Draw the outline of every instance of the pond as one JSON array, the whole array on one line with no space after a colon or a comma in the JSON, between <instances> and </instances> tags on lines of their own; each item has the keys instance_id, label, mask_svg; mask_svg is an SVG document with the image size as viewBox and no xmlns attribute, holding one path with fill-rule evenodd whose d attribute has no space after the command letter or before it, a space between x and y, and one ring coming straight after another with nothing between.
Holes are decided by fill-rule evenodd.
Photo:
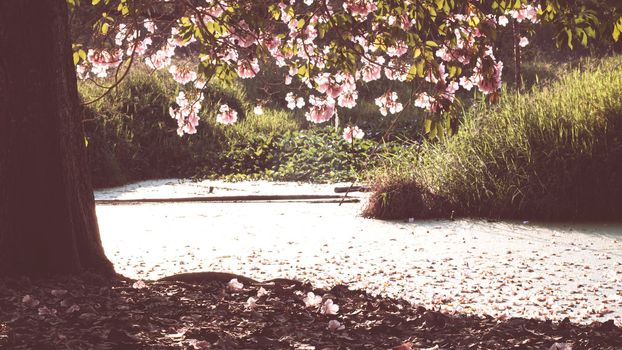
<instances>
[{"instance_id":1,"label":"pond","mask_svg":"<svg viewBox=\"0 0 622 350\"><path fill-rule=\"evenodd\" d=\"M578 322L613 319L619 323L622 316L622 223L573 224L568 223L494 222L470 219L411 222L370 220L359 216L366 194L354 193L361 203L258 202L98 204L97 210L104 247L119 273L138 279L155 279L182 272L209 271L227 271L261 280L288 278L307 280L320 287L342 283L374 293L407 299L414 304L439 307L450 312L483 313L503 317L516 316L555 319L569 318ZM207 196L334 194L334 185L320 185L258 182L246 183L228 183L217 181L158 180L139 183L118 188L96 191L96 199L180 198Z\"/></svg>"}]
</instances>

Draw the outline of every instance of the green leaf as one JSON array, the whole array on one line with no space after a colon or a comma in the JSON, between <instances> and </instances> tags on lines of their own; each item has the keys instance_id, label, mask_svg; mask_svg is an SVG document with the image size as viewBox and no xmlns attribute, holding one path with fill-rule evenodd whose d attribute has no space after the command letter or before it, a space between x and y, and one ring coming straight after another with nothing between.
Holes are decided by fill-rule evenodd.
<instances>
[{"instance_id":1,"label":"green leaf","mask_svg":"<svg viewBox=\"0 0 622 350\"><path fill-rule=\"evenodd\" d=\"M100 3L101 0L92 0L92 5L94 5L94 6Z\"/></svg>"}]
</instances>

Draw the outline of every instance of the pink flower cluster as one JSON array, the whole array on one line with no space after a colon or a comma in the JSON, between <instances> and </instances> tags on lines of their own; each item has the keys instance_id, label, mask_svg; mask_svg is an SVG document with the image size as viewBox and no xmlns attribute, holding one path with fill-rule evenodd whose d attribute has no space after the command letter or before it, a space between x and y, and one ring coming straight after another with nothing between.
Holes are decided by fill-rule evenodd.
<instances>
[{"instance_id":1,"label":"pink flower cluster","mask_svg":"<svg viewBox=\"0 0 622 350\"><path fill-rule=\"evenodd\" d=\"M176 119L178 124L177 134L182 137L184 134L194 134L199 123L199 114L201 107L202 95L195 97L192 101L188 99L183 91L180 91L176 99L177 108L169 107L169 113L172 118Z\"/></svg>"},{"instance_id":2,"label":"pink flower cluster","mask_svg":"<svg viewBox=\"0 0 622 350\"><path fill-rule=\"evenodd\" d=\"M344 128L343 134L343 138L346 142L353 143L354 138L355 139L361 139L364 137L365 133L357 126L346 126L348 127Z\"/></svg>"},{"instance_id":3,"label":"pink flower cluster","mask_svg":"<svg viewBox=\"0 0 622 350\"><path fill-rule=\"evenodd\" d=\"M334 99L329 97L325 98L321 98L311 95L309 98L309 104L311 105L308 112L305 113L305 116L308 121L315 123L320 123L325 122L331 119L336 112L335 103Z\"/></svg>"},{"instance_id":4,"label":"pink flower cluster","mask_svg":"<svg viewBox=\"0 0 622 350\"><path fill-rule=\"evenodd\" d=\"M233 124L237 121L238 115L237 111L236 111L232 109L226 104L222 104L219 109L219 113L218 113L216 118L217 122L227 125Z\"/></svg>"},{"instance_id":5,"label":"pink flower cluster","mask_svg":"<svg viewBox=\"0 0 622 350\"><path fill-rule=\"evenodd\" d=\"M375 61L367 60L361 69L357 73L357 77L361 79L365 82L368 82L380 79L381 78L382 66L385 62L384 57L378 56Z\"/></svg>"},{"instance_id":6,"label":"pink flower cluster","mask_svg":"<svg viewBox=\"0 0 622 350\"><path fill-rule=\"evenodd\" d=\"M110 50L100 50L88 49L87 59L91 66L91 72L100 78L106 77L108 73L108 69L115 68L119 66L122 62L123 56L123 51L119 49L114 51Z\"/></svg>"},{"instance_id":7,"label":"pink flower cluster","mask_svg":"<svg viewBox=\"0 0 622 350\"><path fill-rule=\"evenodd\" d=\"M481 91L485 94L490 94L495 92L500 89L502 83L501 76L502 78L503 62L500 61L496 62L490 58L483 60L479 57L473 75L470 79L478 88Z\"/></svg>"},{"instance_id":8,"label":"pink flower cluster","mask_svg":"<svg viewBox=\"0 0 622 350\"><path fill-rule=\"evenodd\" d=\"M238 63L237 72L238 76L243 79L253 78L260 70L259 65L257 58L250 60L245 60Z\"/></svg>"},{"instance_id":9,"label":"pink flower cluster","mask_svg":"<svg viewBox=\"0 0 622 350\"><path fill-rule=\"evenodd\" d=\"M288 102L287 107L290 109L302 108L305 105L305 101L303 97L296 96L293 92L288 92L285 98L286 101Z\"/></svg>"},{"instance_id":10,"label":"pink flower cluster","mask_svg":"<svg viewBox=\"0 0 622 350\"><path fill-rule=\"evenodd\" d=\"M184 85L197 79L197 74L187 66L182 66L182 67L175 65L170 65L169 71L172 75L174 80L180 84Z\"/></svg>"},{"instance_id":11,"label":"pink flower cluster","mask_svg":"<svg viewBox=\"0 0 622 350\"><path fill-rule=\"evenodd\" d=\"M419 79L410 68L424 60L423 91L416 98L415 105L434 113L443 113L449 109L459 88L470 90L475 86L486 95L500 90L503 63L495 59L489 40L477 24L506 26L511 20L537 22L539 8L530 4L503 14L482 14L471 9L454 8L450 13L438 12L446 27L446 35L440 35L441 43L421 32L422 44L428 47L436 46L425 42L431 40L439 44L436 51L437 63L425 50L409 53L410 32L419 33L411 13L396 5L387 4L380 9L378 3L372 0L350 0L318 2L313 0L276 0L269 8L270 14L259 14L258 22L229 15L232 9L250 9L258 6L224 0L204 0L201 7L188 7L170 29L157 31L156 23L148 18L119 25L114 39L118 50L89 50L88 59L77 66L77 73L82 79L91 73L104 78L108 69L121 65L123 54L143 56L145 64L155 70L167 68L175 81L190 88L203 89L210 74L201 77L196 69L189 69L186 63L172 62L176 49L201 40L190 52L199 52L198 59L192 62L205 66L199 72L215 72L219 68L234 69L240 79L255 78L260 70L260 60L273 59L280 71L287 72L284 83L294 88L306 88L317 91L317 96L301 93L288 92L285 98L290 109L307 107L306 118L313 123L328 122L337 112L338 108L354 108L358 101L357 81L369 82L381 79L383 73L388 80L403 82ZM197 132L199 103L190 103L182 92L177 98L177 108L171 108L171 114L178 122L180 134ZM374 100L382 115L399 113L404 108L396 92L388 91ZM217 122L231 125L238 119L237 112L224 103L218 111ZM349 127L344 130L344 138L351 141L364 133L356 127ZM339 57L352 57L356 58L346 71L339 71ZM337 30L343 31L337 37L351 42L353 50L332 39ZM349 24L342 28L333 21L342 15ZM518 44L525 47L530 41L522 36ZM453 76L455 66L460 68L463 76ZM161 28L168 28L172 24L162 21ZM160 47L152 47L155 43L162 43Z\"/></svg>"},{"instance_id":12,"label":"pink flower cluster","mask_svg":"<svg viewBox=\"0 0 622 350\"><path fill-rule=\"evenodd\" d=\"M354 16L357 16L365 20L369 14L377 10L377 6L375 1L365 0L348 0L343 3L343 8Z\"/></svg>"},{"instance_id":13,"label":"pink flower cluster","mask_svg":"<svg viewBox=\"0 0 622 350\"><path fill-rule=\"evenodd\" d=\"M388 91L383 95L375 99L375 104L379 107L380 111L383 116L387 116L387 114L395 114L400 112L403 110L403 106L398 100L398 96L396 92Z\"/></svg>"},{"instance_id":14,"label":"pink flower cluster","mask_svg":"<svg viewBox=\"0 0 622 350\"><path fill-rule=\"evenodd\" d=\"M527 20L533 23L539 23L538 11L538 7L534 6L530 4L523 5L519 10L512 10L507 13L518 22L523 22L521 21Z\"/></svg>"}]
</instances>

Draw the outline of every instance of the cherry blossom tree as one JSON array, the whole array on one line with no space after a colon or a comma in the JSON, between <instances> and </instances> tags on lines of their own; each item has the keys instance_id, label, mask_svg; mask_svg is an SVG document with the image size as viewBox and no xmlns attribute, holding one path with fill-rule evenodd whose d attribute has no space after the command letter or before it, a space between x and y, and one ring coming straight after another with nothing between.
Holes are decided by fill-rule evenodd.
<instances>
[{"instance_id":1,"label":"cherry blossom tree","mask_svg":"<svg viewBox=\"0 0 622 350\"><path fill-rule=\"evenodd\" d=\"M298 0L266 1L218 0L70 0L2 0L0 4L0 274L72 273L87 270L109 275L115 273L101 246L86 160L76 79L96 79L110 91L138 61L153 70L167 70L181 86L169 113L177 122L179 135L193 134L199 126L203 87L214 77L224 80L253 79L269 62L277 66L284 85L290 88L287 100L289 108L304 108L310 122L323 123L359 102L358 89L362 84L381 79L388 81L376 100L380 112L388 115L400 113L410 102L426 110L432 119L452 112L459 89L477 89L492 101L498 97L503 65L498 59L493 45L496 32L509 19L553 23L569 43L588 43L601 32L617 40L622 30L622 19L618 8L605 13L591 13L588 0L583 8L580 1L476 0ZM71 43L68 23L69 9L99 14L93 23L97 36L78 36L78 42ZM239 112L224 104L218 109L217 121L227 124L237 121ZM354 125L344 135L353 139L363 135ZM399 83L410 87L408 95L398 94ZM324 305L327 313L337 312L335 305Z\"/></svg>"},{"instance_id":2,"label":"cherry blossom tree","mask_svg":"<svg viewBox=\"0 0 622 350\"><path fill-rule=\"evenodd\" d=\"M201 100L201 89L214 77L225 80L254 78L268 64L277 66L283 82L290 89L285 98L289 109L304 108L307 120L314 123L326 123L343 109L350 109L357 105L360 85L384 78L388 83L375 101L382 116L400 113L409 102L427 111L431 120L451 113L456 104L456 94L461 90L471 91L473 87L493 102L497 100L502 82L503 62L497 59L494 44L497 33L510 25L513 31L516 71L520 75L520 48L529 45L528 30L541 22L555 24L558 42L563 35L570 48L576 40L584 45L596 38L596 29L605 21L616 41L622 28L622 17L617 9L608 14L609 18L601 20L587 1L583 6L550 0L487 1L425 0L289 0L248 2L234 0L160 1L93 0L94 4L107 11L98 23L100 30L95 46L86 53L81 49L75 57L80 78L101 77L114 68L127 70L134 61L142 61L153 70L168 69L184 94L195 96L193 101L178 100L178 107L171 109L171 116L176 119L179 135L195 133L199 120L196 116ZM229 124L237 121L237 112L223 104L217 117L218 122ZM408 85L410 93L398 96L397 85Z\"/></svg>"}]
</instances>

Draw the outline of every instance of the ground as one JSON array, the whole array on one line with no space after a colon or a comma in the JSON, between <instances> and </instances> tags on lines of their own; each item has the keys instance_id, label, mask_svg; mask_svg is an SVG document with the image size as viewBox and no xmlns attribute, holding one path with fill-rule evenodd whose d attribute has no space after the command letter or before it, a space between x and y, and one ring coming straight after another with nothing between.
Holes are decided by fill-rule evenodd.
<instances>
[{"instance_id":1,"label":"ground","mask_svg":"<svg viewBox=\"0 0 622 350\"><path fill-rule=\"evenodd\" d=\"M344 286L337 286L329 290L313 289L311 285L285 281L262 285L244 285L232 290L227 282L215 281L201 283L173 282L151 282L145 283L126 281L106 282L91 276L72 278L0 280L0 347L4 349L382 349L393 348L401 350L420 349L618 349L622 339L622 330L610 323L596 322L588 326L566 322L557 323L516 318L500 321L490 317L451 315L412 306L404 300L375 297L360 291L352 291ZM318 306L306 307L304 300L310 291L321 297ZM322 313L321 305L329 299L340 307L331 314ZM248 303L251 296L257 299L254 303ZM329 330L332 320L335 326Z\"/></svg>"},{"instance_id":2,"label":"ground","mask_svg":"<svg viewBox=\"0 0 622 350\"><path fill-rule=\"evenodd\" d=\"M540 225L528 222L498 223L475 220L413 222L383 222L357 217L361 203L238 203L98 204L98 213L104 246L117 271L133 279L108 281L89 275L30 280L0 278L0 349L161 349L165 348L262 349L541 349L620 349L622 330L618 325L622 311L621 226L616 224L582 225ZM167 180L96 192L97 199L208 196L251 194L332 194L332 186L255 183L229 184L217 182L192 183ZM199 271L229 271L243 276L198 273L173 281L154 281L164 276ZM228 282L237 276L243 285ZM339 309L329 309L329 298ZM309 291L319 298L309 298Z\"/></svg>"}]
</instances>

